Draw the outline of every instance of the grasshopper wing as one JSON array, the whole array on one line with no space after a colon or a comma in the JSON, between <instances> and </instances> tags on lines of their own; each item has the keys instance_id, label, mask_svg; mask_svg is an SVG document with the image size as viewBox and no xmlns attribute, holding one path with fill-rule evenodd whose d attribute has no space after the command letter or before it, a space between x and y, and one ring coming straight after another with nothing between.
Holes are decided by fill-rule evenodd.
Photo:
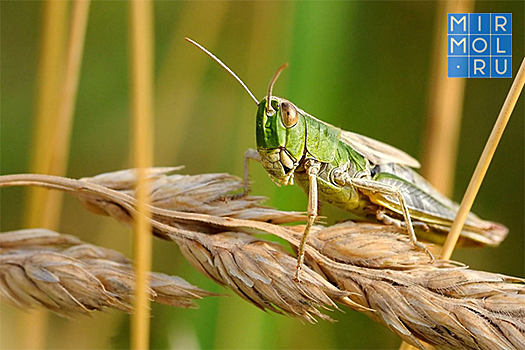
<instances>
[{"instance_id":1,"label":"grasshopper wing","mask_svg":"<svg viewBox=\"0 0 525 350\"><path fill-rule=\"evenodd\" d=\"M404 152L394 147L384 143L362 135L347 131L342 131L340 136L341 140L347 144L363 156L367 158L370 162L376 165L391 163L395 163L415 168L419 168L420 164L417 160Z\"/></svg>"},{"instance_id":2,"label":"grasshopper wing","mask_svg":"<svg viewBox=\"0 0 525 350\"><path fill-rule=\"evenodd\" d=\"M458 205L443 195L430 185L426 180L409 168L397 165L390 164L377 167L379 172L374 176L374 180L396 187L401 191L406 201L410 214L413 219L427 224L444 236L448 233L458 211ZM461 234L468 242L464 245L482 245L497 246L507 235L508 229L501 224L483 220L471 212L468 216ZM394 198L376 193L369 196L372 201L398 214L402 214L399 202Z\"/></svg>"}]
</instances>

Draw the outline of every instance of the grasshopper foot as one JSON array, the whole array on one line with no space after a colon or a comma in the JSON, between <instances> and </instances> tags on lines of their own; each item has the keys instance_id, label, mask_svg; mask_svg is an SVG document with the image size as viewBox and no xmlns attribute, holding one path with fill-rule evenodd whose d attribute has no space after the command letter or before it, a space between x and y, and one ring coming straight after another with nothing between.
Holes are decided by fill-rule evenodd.
<instances>
[{"instance_id":1,"label":"grasshopper foot","mask_svg":"<svg viewBox=\"0 0 525 350\"><path fill-rule=\"evenodd\" d=\"M224 199L225 201L230 200L234 200L243 199L247 197L248 197L249 193L249 189L248 191L243 191L242 193L231 195L225 196Z\"/></svg>"},{"instance_id":2,"label":"grasshopper foot","mask_svg":"<svg viewBox=\"0 0 525 350\"><path fill-rule=\"evenodd\" d=\"M294 282L299 283L301 282L300 275L301 267L302 266L298 265L297 266L294 278L293 279Z\"/></svg>"},{"instance_id":3,"label":"grasshopper foot","mask_svg":"<svg viewBox=\"0 0 525 350\"><path fill-rule=\"evenodd\" d=\"M435 259L433 255L423 243L416 241L412 241L413 245L419 250L422 251L427 254L430 260L430 263L434 263Z\"/></svg>"}]
</instances>

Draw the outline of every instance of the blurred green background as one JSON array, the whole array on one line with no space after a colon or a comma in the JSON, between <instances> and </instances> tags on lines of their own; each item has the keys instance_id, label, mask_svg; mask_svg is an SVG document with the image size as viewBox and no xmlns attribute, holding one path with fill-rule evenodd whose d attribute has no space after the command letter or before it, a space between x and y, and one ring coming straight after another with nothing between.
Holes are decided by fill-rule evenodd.
<instances>
[{"instance_id":1,"label":"blurred green background","mask_svg":"<svg viewBox=\"0 0 525 350\"><path fill-rule=\"evenodd\" d=\"M255 147L255 105L238 84L210 59L183 39L186 35L204 45L230 66L261 99L276 68L286 61L291 64L276 85L275 95L286 97L311 114L334 125L387 142L421 159L428 108L437 2L416 1L396 2L279 2L201 1L197 2L155 1L155 110L155 166L185 164L187 173L228 172L242 176L244 150ZM397 348L400 341L394 334L354 311L329 313L339 322L310 325L295 319L265 313L234 296L201 300L199 310L184 310L154 305L152 312L152 348ZM125 2L97 1L91 5L67 175L76 178L131 167L129 128L128 6ZM36 88L42 29L43 3L34 1L19 2L1 1L1 174L23 173L28 171L36 96ZM474 268L524 277L524 100L521 96L474 205L474 213L509 226L510 234L499 248L457 250L452 257ZM510 86L512 79L467 79L454 197L459 202ZM47 340L48 348L128 348L129 316L111 310L72 322L52 315ZM90 215L73 198L65 198L60 231L131 255L131 230L107 218ZM184 261L174 244L155 241L153 270L182 276L202 288L221 293L232 294L199 274ZM269 196L268 203L281 209L306 210L306 196L298 187L278 188L270 180L262 167L252 164L253 194ZM524 2L485 1L476 3L475 13L509 12L513 14L513 75L517 70L524 54ZM1 189L1 231L21 228L24 191L20 189ZM14 337L18 310L1 304L1 335L4 348L19 346ZM325 205L322 211L330 223L346 218L345 213Z\"/></svg>"}]
</instances>

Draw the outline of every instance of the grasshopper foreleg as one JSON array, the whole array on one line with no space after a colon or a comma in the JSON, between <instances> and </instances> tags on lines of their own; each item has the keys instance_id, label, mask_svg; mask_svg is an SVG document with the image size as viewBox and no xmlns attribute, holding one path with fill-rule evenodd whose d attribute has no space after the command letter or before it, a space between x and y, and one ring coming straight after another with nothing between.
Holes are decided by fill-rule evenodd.
<instances>
[{"instance_id":1,"label":"grasshopper foreleg","mask_svg":"<svg viewBox=\"0 0 525 350\"><path fill-rule=\"evenodd\" d=\"M393 186L366 179L358 178L353 178L347 177L345 182L359 189L375 193L379 193L397 198L400 206L402 210L405 223L411 243L419 249L423 251L428 255L432 262L434 261L434 257L424 244L418 242L414 230L413 225L405 199L400 190Z\"/></svg>"},{"instance_id":2,"label":"grasshopper foreleg","mask_svg":"<svg viewBox=\"0 0 525 350\"><path fill-rule=\"evenodd\" d=\"M249 148L244 154L244 171L243 188L243 192L239 194L230 195L225 198L234 200L246 197L249 194L250 190L249 164L249 159L255 160L261 163L261 157L257 151Z\"/></svg>"},{"instance_id":3,"label":"grasshopper foreleg","mask_svg":"<svg viewBox=\"0 0 525 350\"><path fill-rule=\"evenodd\" d=\"M310 230L317 216L318 204L317 178L320 168L320 163L312 159L307 159L305 163L305 167L309 180L308 203L307 215L308 219L298 249L297 266L294 281L296 282L300 282L300 276L299 276L304 260L306 242Z\"/></svg>"},{"instance_id":4,"label":"grasshopper foreleg","mask_svg":"<svg viewBox=\"0 0 525 350\"><path fill-rule=\"evenodd\" d=\"M260 162L262 162L260 154L255 150L250 148L245 152L244 157L244 187L243 196L247 196L248 195L250 190L249 171L249 160L251 159Z\"/></svg>"}]
</instances>

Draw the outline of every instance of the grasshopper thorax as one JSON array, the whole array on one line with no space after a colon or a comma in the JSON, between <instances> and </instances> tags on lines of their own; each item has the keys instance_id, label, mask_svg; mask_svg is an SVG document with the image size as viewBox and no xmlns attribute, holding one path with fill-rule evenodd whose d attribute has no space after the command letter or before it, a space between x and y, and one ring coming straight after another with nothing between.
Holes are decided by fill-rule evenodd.
<instances>
[{"instance_id":1,"label":"grasshopper thorax","mask_svg":"<svg viewBox=\"0 0 525 350\"><path fill-rule=\"evenodd\" d=\"M291 102L282 98L271 96L271 108L267 108L267 98L264 98L259 104L256 119L256 127L257 149L262 159L263 166L269 174L272 179L278 183L285 185L292 182L293 174L305 152L306 132L306 125L305 118L301 111Z\"/></svg>"}]
</instances>

